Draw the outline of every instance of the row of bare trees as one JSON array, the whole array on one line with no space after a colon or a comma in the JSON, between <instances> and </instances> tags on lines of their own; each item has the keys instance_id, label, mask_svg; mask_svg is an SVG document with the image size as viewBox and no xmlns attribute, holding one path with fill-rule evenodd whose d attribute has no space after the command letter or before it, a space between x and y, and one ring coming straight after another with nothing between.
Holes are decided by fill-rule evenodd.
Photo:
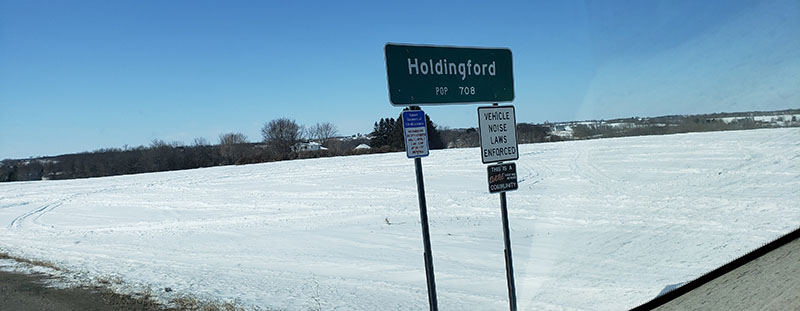
<instances>
[{"instance_id":1,"label":"row of bare trees","mask_svg":"<svg viewBox=\"0 0 800 311\"><path fill-rule=\"evenodd\" d=\"M147 146L100 149L96 151L65 155L17 160L7 159L0 162L0 182L47 179L69 179L185 169L223 165L265 162L306 157L316 157L332 155L347 154L343 151L332 151L325 154L299 154L292 152L290 147L298 142L311 140L324 144L328 143L351 151L354 146L343 144L333 139L338 133L336 126L330 123L324 122L307 127L299 125L293 120L288 118L279 118L265 123L261 131L262 141L258 143L250 142L245 134L236 132L220 134L218 145L214 145L205 138L196 138L190 146L180 142L169 142L156 138Z\"/></svg>"},{"instance_id":2,"label":"row of bare trees","mask_svg":"<svg viewBox=\"0 0 800 311\"><path fill-rule=\"evenodd\" d=\"M315 141L323 145L329 143L338 133L337 127L331 123L323 122L307 127L298 124L295 120L287 118L277 118L265 123L261 129L262 140L259 149L253 151L252 144L247 140L247 136L241 133L227 133L219 135L219 150L226 164L248 163L281 160L292 158L292 146L300 142L309 141Z\"/></svg>"}]
</instances>

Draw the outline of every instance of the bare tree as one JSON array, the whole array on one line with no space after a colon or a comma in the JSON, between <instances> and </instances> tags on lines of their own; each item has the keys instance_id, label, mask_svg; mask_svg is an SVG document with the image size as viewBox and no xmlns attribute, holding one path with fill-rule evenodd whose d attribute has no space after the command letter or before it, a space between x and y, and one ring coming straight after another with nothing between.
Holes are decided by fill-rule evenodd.
<instances>
[{"instance_id":1,"label":"bare tree","mask_svg":"<svg viewBox=\"0 0 800 311\"><path fill-rule=\"evenodd\" d=\"M202 137L197 137L199 138L195 138L193 142L193 146L197 146L195 147L202 146L206 146L210 145L209 141L206 138Z\"/></svg>"},{"instance_id":2,"label":"bare tree","mask_svg":"<svg viewBox=\"0 0 800 311\"><path fill-rule=\"evenodd\" d=\"M159 139L153 139L151 142L150 148L153 149L165 148L170 146L170 144L169 144L163 140Z\"/></svg>"},{"instance_id":3,"label":"bare tree","mask_svg":"<svg viewBox=\"0 0 800 311\"><path fill-rule=\"evenodd\" d=\"M173 148L183 146L183 142L179 141L174 141L170 143L167 143L166 141L159 139L153 139L151 142L150 148L153 149L169 148L171 147Z\"/></svg>"},{"instance_id":4,"label":"bare tree","mask_svg":"<svg viewBox=\"0 0 800 311\"><path fill-rule=\"evenodd\" d=\"M261 132L264 142L269 146L279 155L285 155L289 153L291 146L297 143L302 137L304 133L303 127L299 126L294 120L286 118L278 118L267 123L262 127Z\"/></svg>"},{"instance_id":5,"label":"bare tree","mask_svg":"<svg viewBox=\"0 0 800 311\"><path fill-rule=\"evenodd\" d=\"M227 145L242 144L247 143L247 136L241 133L228 133L224 134L220 134L219 138L220 142L220 145Z\"/></svg>"},{"instance_id":6,"label":"bare tree","mask_svg":"<svg viewBox=\"0 0 800 311\"><path fill-rule=\"evenodd\" d=\"M338 130L336 126L328 122L324 122L322 123L318 123L309 129L309 136L319 141L320 143L325 144L334 136L338 135Z\"/></svg>"},{"instance_id":7,"label":"bare tree","mask_svg":"<svg viewBox=\"0 0 800 311\"><path fill-rule=\"evenodd\" d=\"M225 162L225 164L234 164L236 160L243 156L244 150L245 149L243 145L247 143L247 138L245 134L239 133L228 133L219 135L220 144L219 146L220 150L220 154Z\"/></svg>"}]
</instances>

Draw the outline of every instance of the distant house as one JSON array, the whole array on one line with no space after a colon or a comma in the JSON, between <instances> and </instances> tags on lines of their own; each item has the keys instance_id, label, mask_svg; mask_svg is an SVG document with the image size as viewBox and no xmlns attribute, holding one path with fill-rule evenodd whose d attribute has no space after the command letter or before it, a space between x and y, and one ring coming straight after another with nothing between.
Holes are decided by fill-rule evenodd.
<instances>
[{"instance_id":1,"label":"distant house","mask_svg":"<svg viewBox=\"0 0 800 311\"><path fill-rule=\"evenodd\" d=\"M353 149L355 150L362 150L371 149L371 147L369 145L365 144L360 144Z\"/></svg>"},{"instance_id":2,"label":"distant house","mask_svg":"<svg viewBox=\"0 0 800 311\"><path fill-rule=\"evenodd\" d=\"M562 137L572 137L573 133L573 129L568 125L564 124L558 124L551 127L551 134Z\"/></svg>"},{"instance_id":3,"label":"distant house","mask_svg":"<svg viewBox=\"0 0 800 311\"><path fill-rule=\"evenodd\" d=\"M314 151L327 150L327 148L323 147L320 143L314 142L300 142L290 147L291 151L295 152Z\"/></svg>"}]
</instances>

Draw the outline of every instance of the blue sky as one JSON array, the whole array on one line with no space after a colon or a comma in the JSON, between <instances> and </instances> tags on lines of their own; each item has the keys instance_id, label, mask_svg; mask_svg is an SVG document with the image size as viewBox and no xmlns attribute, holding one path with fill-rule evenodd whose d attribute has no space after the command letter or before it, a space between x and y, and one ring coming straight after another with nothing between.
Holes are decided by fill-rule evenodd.
<instances>
[{"instance_id":1,"label":"blue sky","mask_svg":"<svg viewBox=\"0 0 800 311\"><path fill-rule=\"evenodd\" d=\"M327 121L337 125L341 134L369 133L378 118L398 115L402 109L389 105L382 47L388 42L498 47L509 47L514 55L517 122L535 122L733 111L800 108L800 2L789 0L761 1L450 1L365 1L361 2L305 1L62 1L0 0L0 159L63 154L112 147L147 145L154 139L188 143L199 136L216 143L219 133L242 132L252 141L260 141L259 129L269 120L284 116L306 125ZM452 105L423 108L437 124L456 128L477 126L476 105Z\"/></svg>"}]
</instances>

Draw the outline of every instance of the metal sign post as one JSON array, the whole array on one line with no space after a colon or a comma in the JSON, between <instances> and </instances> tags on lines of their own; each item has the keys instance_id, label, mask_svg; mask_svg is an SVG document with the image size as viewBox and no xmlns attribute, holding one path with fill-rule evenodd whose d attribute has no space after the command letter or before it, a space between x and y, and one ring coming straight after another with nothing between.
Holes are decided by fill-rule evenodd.
<instances>
[{"instance_id":1,"label":"metal sign post","mask_svg":"<svg viewBox=\"0 0 800 311\"><path fill-rule=\"evenodd\" d=\"M517 303L513 267L511 246L507 206L506 193L501 191L500 195L501 209L503 227L504 241L504 251L506 267L507 283L509 300L510 311L517 311Z\"/></svg>"},{"instance_id":2,"label":"metal sign post","mask_svg":"<svg viewBox=\"0 0 800 311\"><path fill-rule=\"evenodd\" d=\"M510 102L514 100L513 63L511 50L507 48L490 48L397 44L387 43L384 48L389 96L391 105L409 107L402 113L407 158L414 158L424 249L425 264L430 310L438 310L422 170L421 157L428 156L428 143L425 114L417 106L484 102L495 103L492 107L478 108L483 164L519 159L516 141L516 126L513 106L497 106L496 102ZM505 191L517 190L516 166L511 163L498 166L498 171L492 172L493 165L489 167L489 186L492 193L500 192L505 242L506 266L511 310L516 311L516 298L513 275Z\"/></svg>"},{"instance_id":3,"label":"metal sign post","mask_svg":"<svg viewBox=\"0 0 800 311\"><path fill-rule=\"evenodd\" d=\"M487 167L488 180L490 193L500 193L500 200L504 241L504 251L510 311L517 311L517 305L512 256L507 205L506 192L516 190L518 186L515 163L505 163L501 161L514 160L519 158L516 130L515 111L514 106L499 106L495 104L491 106L478 108L482 159L483 163L499 163Z\"/></svg>"},{"instance_id":4,"label":"metal sign post","mask_svg":"<svg viewBox=\"0 0 800 311\"><path fill-rule=\"evenodd\" d=\"M416 176L421 225L423 239L425 268L430 310L433 311L438 311L438 303L437 299L429 230L422 167L421 158L429 155L428 137L427 134L427 124L425 114L418 106L412 106L402 114L403 131L407 157L414 159Z\"/></svg>"},{"instance_id":5,"label":"metal sign post","mask_svg":"<svg viewBox=\"0 0 800 311\"><path fill-rule=\"evenodd\" d=\"M426 276L428 292L430 311L438 311L438 303L437 299L432 254L431 250L430 237L425 196L421 158L414 158L415 165L418 196L422 231L424 248L424 256Z\"/></svg>"}]
</instances>

